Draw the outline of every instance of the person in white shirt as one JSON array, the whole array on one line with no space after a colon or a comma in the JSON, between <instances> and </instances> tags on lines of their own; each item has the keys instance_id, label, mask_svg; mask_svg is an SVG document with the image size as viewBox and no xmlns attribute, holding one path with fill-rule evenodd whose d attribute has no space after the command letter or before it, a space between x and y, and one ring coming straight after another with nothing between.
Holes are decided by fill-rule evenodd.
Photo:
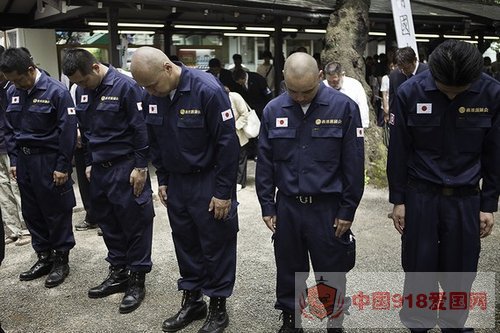
<instances>
[{"instance_id":1,"label":"person in white shirt","mask_svg":"<svg viewBox=\"0 0 500 333\"><path fill-rule=\"evenodd\" d=\"M369 109L365 90L360 82L353 78L346 76L339 62L330 62L325 66L324 73L325 77L324 84L343 93L355 101L359 108L363 128L369 128Z\"/></svg>"}]
</instances>

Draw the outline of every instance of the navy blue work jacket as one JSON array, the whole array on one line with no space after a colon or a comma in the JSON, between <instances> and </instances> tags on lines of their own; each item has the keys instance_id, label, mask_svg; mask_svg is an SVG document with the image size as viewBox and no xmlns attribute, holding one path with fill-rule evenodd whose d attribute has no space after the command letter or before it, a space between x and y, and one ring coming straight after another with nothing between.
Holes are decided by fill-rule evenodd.
<instances>
[{"instance_id":1,"label":"navy blue work jacket","mask_svg":"<svg viewBox=\"0 0 500 333\"><path fill-rule=\"evenodd\" d=\"M390 194L390 202L394 204L404 204L406 187L409 179L421 180L444 186L454 187L467 186L476 186L482 177L481 210L485 212L497 211L500 185L500 83L484 74L465 91L451 100L443 93L438 90L429 70L405 82L398 91L396 105L390 117L390 141L388 161L388 175Z\"/></svg>"},{"instance_id":2,"label":"navy blue work jacket","mask_svg":"<svg viewBox=\"0 0 500 333\"><path fill-rule=\"evenodd\" d=\"M142 88L131 78L118 72L114 67L110 66L100 85L95 90L78 87L76 93L76 111L82 135L82 141L87 150L86 157L86 164L99 163L116 159L129 154L134 154L136 167L147 167L149 148L146 127L142 110Z\"/></svg>"},{"instance_id":3,"label":"navy blue work jacket","mask_svg":"<svg viewBox=\"0 0 500 333\"><path fill-rule=\"evenodd\" d=\"M214 197L221 199L229 199L235 185L238 164L239 144L236 134L234 117L228 95L223 89L219 81L211 74L186 67L179 63L175 63L181 67L181 77L172 100L168 97L156 97L145 93L143 103L145 116L150 136L151 153L153 165L157 168L157 173L159 185L168 185L168 176L173 173L187 174L202 172L215 168L216 183Z\"/></svg>"},{"instance_id":4,"label":"navy blue work jacket","mask_svg":"<svg viewBox=\"0 0 500 333\"><path fill-rule=\"evenodd\" d=\"M275 198L276 187L286 196L336 194L340 195L340 205L337 218L352 221L364 189L364 141L358 105L343 94L321 84L305 115L300 105L292 100L288 93L282 94L274 99L265 107L259 137L259 146L256 175L256 188L264 217L276 215Z\"/></svg>"},{"instance_id":5,"label":"navy blue work jacket","mask_svg":"<svg viewBox=\"0 0 500 333\"><path fill-rule=\"evenodd\" d=\"M18 89L13 85L8 89L7 96L6 122L5 135L11 166L16 166L19 147L39 148L49 151L53 150L58 153L57 163L55 171L66 172L72 170L72 158L76 140L76 120L74 104L69 92L63 84L42 72L39 79L28 94L28 90Z\"/></svg>"}]
</instances>

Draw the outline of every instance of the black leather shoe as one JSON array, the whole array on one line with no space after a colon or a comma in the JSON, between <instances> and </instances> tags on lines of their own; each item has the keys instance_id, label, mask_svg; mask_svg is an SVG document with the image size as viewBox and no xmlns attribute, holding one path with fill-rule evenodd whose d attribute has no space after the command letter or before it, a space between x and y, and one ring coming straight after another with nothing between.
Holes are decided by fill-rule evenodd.
<instances>
[{"instance_id":1,"label":"black leather shoe","mask_svg":"<svg viewBox=\"0 0 500 333\"><path fill-rule=\"evenodd\" d=\"M28 281L33 280L48 274L51 271L53 264L51 256L51 251L45 251L37 253L38 259L36 263L27 271L21 273L19 277L21 281Z\"/></svg>"},{"instance_id":2,"label":"black leather shoe","mask_svg":"<svg viewBox=\"0 0 500 333\"><path fill-rule=\"evenodd\" d=\"M300 325L296 325L294 314L285 312L282 312L281 316L279 317L282 317L283 323L281 327L278 332L279 333L302 333L304 332ZM298 327L295 326L300 326Z\"/></svg>"},{"instance_id":3,"label":"black leather shoe","mask_svg":"<svg viewBox=\"0 0 500 333\"><path fill-rule=\"evenodd\" d=\"M210 302L208 315L202 327L197 333L222 333L229 324L229 318L226 309L226 297L211 297Z\"/></svg>"},{"instance_id":4,"label":"black leather shoe","mask_svg":"<svg viewBox=\"0 0 500 333\"><path fill-rule=\"evenodd\" d=\"M132 312L139 307L145 296L145 272L131 272L127 289L121 303L119 308L119 312L123 314Z\"/></svg>"},{"instance_id":5,"label":"black leather shoe","mask_svg":"<svg viewBox=\"0 0 500 333\"><path fill-rule=\"evenodd\" d=\"M69 251L54 251L53 258L53 265L51 270L45 281L45 287L50 288L55 287L61 284L65 279L68 275L70 270L68 263L68 259Z\"/></svg>"},{"instance_id":6,"label":"black leather shoe","mask_svg":"<svg viewBox=\"0 0 500 333\"><path fill-rule=\"evenodd\" d=\"M108 296L117 293L124 292L127 290L129 279L129 272L125 267L121 267L109 266L109 274L107 278L99 285L90 289L88 292L88 298L100 298Z\"/></svg>"},{"instance_id":7,"label":"black leather shoe","mask_svg":"<svg viewBox=\"0 0 500 333\"><path fill-rule=\"evenodd\" d=\"M187 326L193 321L198 320L204 319L207 315L207 305L203 299L203 295L200 290L192 291L184 290L181 305L181 309L173 316L167 319L163 322L162 329L165 332L175 332L182 329Z\"/></svg>"}]
</instances>

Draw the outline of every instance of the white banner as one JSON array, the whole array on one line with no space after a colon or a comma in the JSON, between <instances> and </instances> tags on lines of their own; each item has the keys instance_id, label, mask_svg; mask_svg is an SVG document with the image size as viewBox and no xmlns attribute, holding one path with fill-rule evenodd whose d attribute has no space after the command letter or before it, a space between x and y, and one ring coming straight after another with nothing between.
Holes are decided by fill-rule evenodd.
<instances>
[{"instance_id":1,"label":"white banner","mask_svg":"<svg viewBox=\"0 0 500 333\"><path fill-rule=\"evenodd\" d=\"M418 59L418 51L416 42L415 33L410 2L410 0L391 0L392 10L396 36L397 40L398 48L410 46L415 52Z\"/></svg>"}]
</instances>

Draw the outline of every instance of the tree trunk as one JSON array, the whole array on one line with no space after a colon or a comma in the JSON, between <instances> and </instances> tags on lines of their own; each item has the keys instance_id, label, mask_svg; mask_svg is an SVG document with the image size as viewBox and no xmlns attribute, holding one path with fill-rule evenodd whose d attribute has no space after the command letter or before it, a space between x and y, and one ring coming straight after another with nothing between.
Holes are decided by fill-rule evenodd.
<instances>
[{"instance_id":1,"label":"tree trunk","mask_svg":"<svg viewBox=\"0 0 500 333\"><path fill-rule=\"evenodd\" d=\"M321 56L323 65L333 60L341 63L347 76L353 77L363 84L369 100L372 95L371 87L365 82L365 63L363 57L368 38L369 26L368 14L371 0L338 0L335 11L331 14L325 38L325 46ZM371 104L370 107L370 126L365 132L366 178L368 182L377 186L386 186L386 169L387 151L382 139L382 129L375 124L376 114Z\"/></svg>"}]
</instances>

